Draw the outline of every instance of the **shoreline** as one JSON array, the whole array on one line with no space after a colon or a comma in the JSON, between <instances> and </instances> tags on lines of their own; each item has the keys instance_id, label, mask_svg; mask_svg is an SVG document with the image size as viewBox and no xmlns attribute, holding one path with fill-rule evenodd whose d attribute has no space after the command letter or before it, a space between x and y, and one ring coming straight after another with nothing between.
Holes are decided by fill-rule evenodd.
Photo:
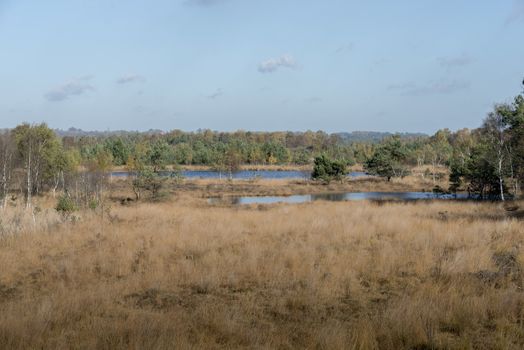
<instances>
[{"instance_id":1,"label":"shoreline","mask_svg":"<svg viewBox=\"0 0 524 350\"><path fill-rule=\"evenodd\" d=\"M431 193L435 185L430 181L414 177L402 179L395 179L389 182L380 178L355 178L342 181L333 181L329 184L311 180L285 179L191 179L174 180L168 179L164 182L165 192L176 197L191 197L200 199L245 196L261 197L266 196L285 196L315 194L330 194L346 192L424 192ZM118 200L129 198L133 198L133 192L124 178L114 178L111 187L113 194L113 199ZM440 181L437 185L443 185Z\"/></svg>"}]
</instances>

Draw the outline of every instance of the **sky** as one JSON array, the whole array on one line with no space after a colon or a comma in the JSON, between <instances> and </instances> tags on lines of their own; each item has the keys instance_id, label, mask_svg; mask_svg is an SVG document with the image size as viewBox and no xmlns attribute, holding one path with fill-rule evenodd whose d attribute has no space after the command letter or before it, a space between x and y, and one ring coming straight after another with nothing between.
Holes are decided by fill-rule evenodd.
<instances>
[{"instance_id":1,"label":"sky","mask_svg":"<svg viewBox=\"0 0 524 350\"><path fill-rule=\"evenodd\" d=\"M340 0L0 0L0 128L9 128L23 122L46 122L52 129L73 127L89 130L210 129L223 131L242 130L270 131L279 130L321 130L332 132L361 130L432 133L441 128L477 127L495 103L508 102L522 90L521 84L524 73L524 0L374 0L364 1Z\"/></svg>"}]
</instances>

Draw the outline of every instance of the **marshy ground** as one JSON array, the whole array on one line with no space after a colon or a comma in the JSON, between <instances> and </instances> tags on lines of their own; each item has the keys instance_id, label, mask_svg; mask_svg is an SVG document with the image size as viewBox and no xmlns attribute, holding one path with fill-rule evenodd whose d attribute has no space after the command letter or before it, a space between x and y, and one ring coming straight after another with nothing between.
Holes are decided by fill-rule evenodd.
<instances>
[{"instance_id":1,"label":"marshy ground","mask_svg":"<svg viewBox=\"0 0 524 350\"><path fill-rule=\"evenodd\" d=\"M204 198L238 196L286 196L298 194L332 193L349 192L431 192L436 185L447 189L447 181L444 177L436 181L419 176L409 176L402 179L395 178L390 181L376 177L370 177L346 179L342 181L332 181L328 184L320 181L293 179L266 179L256 178L244 180L212 179L184 179L180 181L165 178L165 192L175 196L188 196L192 198ZM114 178L110 187L110 197L115 200L134 197L134 195L130 188L129 179Z\"/></svg>"},{"instance_id":2,"label":"marshy ground","mask_svg":"<svg viewBox=\"0 0 524 350\"><path fill-rule=\"evenodd\" d=\"M511 208L495 203L437 201L409 203L325 202L285 205L228 207L208 205L204 198L207 191L187 190L162 203L133 203L124 206L115 202L103 211L81 211L66 219L51 208L51 200L41 200L40 209L34 216L21 208L8 208L0 215L0 348L11 349L123 349L222 348L271 349L519 349L524 347L523 243L524 239L523 202L514 202Z\"/></svg>"}]
</instances>

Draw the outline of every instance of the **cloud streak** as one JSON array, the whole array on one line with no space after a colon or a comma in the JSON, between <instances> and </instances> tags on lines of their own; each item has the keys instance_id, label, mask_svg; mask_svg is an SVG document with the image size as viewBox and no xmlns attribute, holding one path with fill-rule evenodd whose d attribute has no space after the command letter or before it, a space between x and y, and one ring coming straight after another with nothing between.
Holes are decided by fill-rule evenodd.
<instances>
[{"instance_id":1,"label":"cloud streak","mask_svg":"<svg viewBox=\"0 0 524 350\"><path fill-rule=\"evenodd\" d=\"M336 54L340 54L345 52L349 52L353 51L354 47L354 44L352 43L348 43L348 44L338 47L335 52Z\"/></svg>"},{"instance_id":2,"label":"cloud streak","mask_svg":"<svg viewBox=\"0 0 524 350\"><path fill-rule=\"evenodd\" d=\"M466 54L462 54L462 55L454 57L441 57L436 59L439 63L441 67L449 69L453 68L466 66L472 63L473 59L469 56Z\"/></svg>"},{"instance_id":3,"label":"cloud streak","mask_svg":"<svg viewBox=\"0 0 524 350\"><path fill-rule=\"evenodd\" d=\"M464 90L468 89L470 87L470 83L466 81L460 81L454 80L450 81L440 80L421 85L410 82L394 85L390 85L387 90L394 91L399 91L401 95L410 96L416 96L439 95L452 94Z\"/></svg>"},{"instance_id":4,"label":"cloud streak","mask_svg":"<svg viewBox=\"0 0 524 350\"><path fill-rule=\"evenodd\" d=\"M314 104L322 102L323 100L322 98L315 96L311 97L310 97L305 100L305 102L306 102L310 104Z\"/></svg>"},{"instance_id":5,"label":"cloud streak","mask_svg":"<svg viewBox=\"0 0 524 350\"><path fill-rule=\"evenodd\" d=\"M278 69L283 68L295 69L297 67L297 63L295 59L290 55L286 54L281 56L277 58L271 58L262 62L258 66L258 71L261 73L272 73L277 71Z\"/></svg>"},{"instance_id":6,"label":"cloud streak","mask_svg":"<svg viewBox=\"0 0 524 350\"><path fill-rule=\"evenodd\" d=\"M223 90L219 88L212 94L205 96L206 98L211 99L213 100L218 98L222 96L223 94Z\"/></svg>"},{"instance_id":7,"label":"cloud streak","mask_svg":"<svg viewBox=\"0 0 524 350\"><path fill-rule=\"evenodd\" d=\"M141 83L145 81L145 79L143 76L136 74L127 74L129 75L124 75L120 77L116 80L116 83L121 85L133 83Z\"/></svg>"},{"instance_id":8,"label":"cloud streak","mask_svg":"<svg viewBox=\"0 0 524 350\"><path fill-rule=\"evenodd\" d=\"M511 11L506 20L506 24L510 24L512 23L521 21L524 22L524 1L520 0L514 0L513 6Z\"/></svg>"},{"instance_id":9,"label":"cloud streak","mask_svg":"<svg viewBox=\"0 0 524 350\"><path fill-rule=\"evenodd\" d=\"M198 6L207 7L220 4L225 2L228 0L186 0L185 4L187 5Z\"/></svg>"},{"instance_id":10,"label":"cloud streak","mask_svg":"<svg viewBox=\"0 0 524 350\"><path fill-rule=\"evenodd\" d=\"M90 76L85 76L83 77L77 78L62 84L59 86L50 90L43 95L45 99L51 102L59 102L64 101L74 96L78 96L95 90L93 86L89 82L92 77Z\"/></svg>"}]
</instances>

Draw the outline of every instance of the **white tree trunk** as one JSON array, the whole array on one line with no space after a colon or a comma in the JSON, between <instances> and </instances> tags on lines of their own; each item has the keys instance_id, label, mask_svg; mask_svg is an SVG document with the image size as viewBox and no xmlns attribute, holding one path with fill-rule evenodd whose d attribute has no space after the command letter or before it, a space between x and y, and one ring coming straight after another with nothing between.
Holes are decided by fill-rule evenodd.
<instances>
[{"instance_id":1,"label":"white tree trunk","mask_svg":"<svg viewBox=\"0 0 524 350\"><path fill-rule=\"evenodd\" d=\"M504 194L503 184L502 169L502 157L499 152L498 170L499 174L499 184L501 200L504 201L505 201Z\"/></svg>"},{"instance_id":2,"label":"white tree trunk","mask_svg":"<svg viewBox=\"0 0 524 350\"><path fill-rule=\"evenodd\" d=\"M433 159L432 164L432 173L433 185L437 184L436 183L436 159Z\"/></svg>"},{"instance_id":3,"label":"white tree trunk","mask_svg":"<svg viewBox=\"0 0 524 350\"><path fill-rule=\"evenodd\" d=\"M501 200L505 202L503 183L503 160L504 154L503 156L504 146L504 136L502 132L501 131L499 137L498 158L498 169L499 185Z\"/></svg>"},{"instance_id":4,"label":"white tree trunk","mask_svg":"<svg viewBox=\"0 0 524 350\"><path fill-rule=\"evenodd\" d=\"M7 168L7 164L9 159L6 150L3 164L2 183L2 194L3 198L2 202L2 208L6 209L7 204L8 186L8 177L7 173L8 169Z\"/></svg>"},{"instance_id":5,"label":"white tree trunk","mask_svg":"<svg viewBox=\"0 0 524 350\"><path fill-rule=\"evenodd\" d=\"M27 166L27 191L26 204L26 208L30 208L32 199L31 196L32 188L31 175L31 165L32 167L31 161L32 151L31 142L29 145L28 155Z\"/></svg>"}]
</instances>

